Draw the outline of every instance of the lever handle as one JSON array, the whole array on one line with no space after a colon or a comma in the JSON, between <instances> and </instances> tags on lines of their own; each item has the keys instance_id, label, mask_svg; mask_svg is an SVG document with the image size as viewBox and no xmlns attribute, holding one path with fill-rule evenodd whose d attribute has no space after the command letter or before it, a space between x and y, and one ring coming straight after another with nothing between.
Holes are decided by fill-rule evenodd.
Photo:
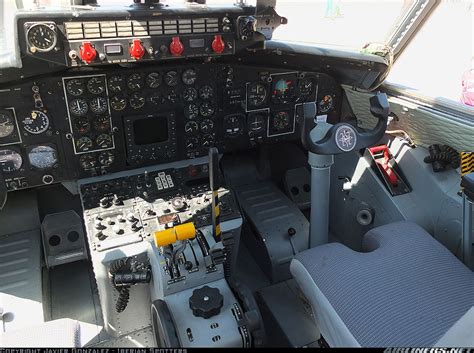
<instances>
[{"instance_id":1,"label":"lever handle","mask_svg":"<svg viewBox=\"0 0 474 353\"><path fill-rule=\"evenodd\" d=\"M220 218L220 214L218 192L219 187L218 182L218 149L212 146L209 150L209 169L210 187L212 194L212 206L211 210L213 227L213 236L216 242L220 241L221 237Z\"/></svg>"}]
</instances>

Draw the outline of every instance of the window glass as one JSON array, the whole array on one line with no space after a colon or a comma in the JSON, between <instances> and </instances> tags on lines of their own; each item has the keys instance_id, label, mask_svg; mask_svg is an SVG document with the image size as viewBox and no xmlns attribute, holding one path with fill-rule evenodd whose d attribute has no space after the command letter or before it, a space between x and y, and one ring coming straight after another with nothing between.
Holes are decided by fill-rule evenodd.
<instances>
[{"instance_id":1,"label":"window glass","mask_svg":"<svg viewBox=\"0 0 474 353\"><path fill-rule=\"evenodd\" d=\"M274 33L274 39L286 40L346 47L360 49L369 42L378 42L385 43L402 17L416 1L412 0L277 0L276 8L279 15L288 17L288 25L280 26Z\"/></svg>"},{"instance_id":2,"label":"window glass","mask_svg":"<svg viewBox=\"0 0 474 353\"><path fill-rule=\"evenodd\" d=\"M399 84L418 91L422 94L432 97L446 98L457 101L470 102L474 105L474 72L470 72L474 67L474 9L471 0L442 0L440 4L426 21L417 34L403 51L393 67L387 79L389 83Z\"/></svg>"}]
</instances>

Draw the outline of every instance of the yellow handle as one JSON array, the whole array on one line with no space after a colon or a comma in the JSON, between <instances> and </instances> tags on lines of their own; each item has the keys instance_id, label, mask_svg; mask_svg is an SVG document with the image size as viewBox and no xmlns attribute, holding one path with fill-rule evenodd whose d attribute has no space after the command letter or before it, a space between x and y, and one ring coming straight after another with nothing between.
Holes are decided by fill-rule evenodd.
<instances>
[{"instance_id":1,"label":"yellow handle","mask_svg":"<svg viewBox=\"0 0 474 353\"><path fill-rule=\"evenodd\" d=\"M154 233L154 239L156 247L166 246L172 244L178 240L183 240L190 239L195 237L196 231L194 224L191 222L186 223L170 228L166 229L162 231L158 231Z\"/></svg>"}]
</instances>

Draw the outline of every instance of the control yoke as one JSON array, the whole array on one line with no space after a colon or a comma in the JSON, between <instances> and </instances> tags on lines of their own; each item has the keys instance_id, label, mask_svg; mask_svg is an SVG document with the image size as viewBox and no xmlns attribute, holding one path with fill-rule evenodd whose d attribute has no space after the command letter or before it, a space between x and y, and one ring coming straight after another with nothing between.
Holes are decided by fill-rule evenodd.
<instances>
[{"instance_id":1,"label":"control yoke","mask_svg":"<svg viewBox=\"0 0 474 353\"><path fill-rule=\"evenodd\" d=\"M390 110L388 100L385 93L378 92L374 96L370 98L370 111L372 115L378 119L376 126L372 129L363 131L360 129L346 123L339 123L328 128L326 124L319 124L314 121L316 114L316 104L312 103L303 103L303 114L304 118L301 133L301 138L304 148L315 154L322 155L331 155L343 153L367 147L379 141L383 136L386 130L388 117ZM315 141L313 136L323 136Z\"/></svg>"},{"instance_id":2,"label":"control yoke","mask_svg":"<svg viewBox=\"0 0 474 353\"><path fill-rule=\"evenodd\" d=\"M315 123L316 109L316 103L303 103L304 118L301 139L304 147L309 151L308 159L311 170L311 212L309 246L312 247L328 243L329 208L330 194L329 195L331 177L330 168L334 161L333 155L348 152L367 147L379 141L385 133L390 109L386 94L378 92L370 99L370 113L378 119L376 126L369 130L362 130L346 123L332 125L325 122L321 123Z\"/></svg>"}]
</instances>

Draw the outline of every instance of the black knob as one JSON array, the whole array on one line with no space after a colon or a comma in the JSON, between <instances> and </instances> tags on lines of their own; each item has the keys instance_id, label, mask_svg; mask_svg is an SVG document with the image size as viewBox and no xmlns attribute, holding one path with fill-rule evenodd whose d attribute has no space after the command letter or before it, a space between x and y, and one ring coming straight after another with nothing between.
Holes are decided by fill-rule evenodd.
<instances>
[{"instance_id":1,"label":"black knob","mask_svg":"<svg viewBox=\"0 0 474 353\"><path fill-rule=\"evenodd\" d=\"M181 211L185 209L187 205L185 201L182 197L176 197L171 200L171 206L177 211Z\"/></svg>"},{"instance_id":2,"label":"black knob","mask_svg":"<svg viewBox=\"0 0 474 353\"><path fill-rule=\"evenodd\" d=\"M193 263L190 261L186 261L184 264L184 266L187 271L191 271L193 267Z\"/></svg>"},{"instance_id":3,"label":"black knob","mask_svg":"<svg viewBox=\"0 0 474 353\"><path fill-rule=\"evenodd\" d=\"M207 319L220 313L220 311L223 305L223 297L218 289L207 286L194 290L192 295L189 299L189 306L193 312L194 316L203 318Z\"/></svg>"},{"instance_id":4,"label":"black knob","mask_svg":"<svg viewBox=\"0 0 474 353\"><path fill-rule=\"evenodd\" d=\"M102 208L106 208L110 206L110 203L108 198L106 197L104 197L99 200L99 203Z\"/></svg>"},{"instance_id":5,"label":"black knob","mask_svg":"<svg viewBox=\"0 0 474 353\"><path fill-rule=\"evenodd\" d=\"M123 203L119 196L116 194L114 194L113 198L112 203L117 206L122 205Z\"/></svg>"}]
</instances>

